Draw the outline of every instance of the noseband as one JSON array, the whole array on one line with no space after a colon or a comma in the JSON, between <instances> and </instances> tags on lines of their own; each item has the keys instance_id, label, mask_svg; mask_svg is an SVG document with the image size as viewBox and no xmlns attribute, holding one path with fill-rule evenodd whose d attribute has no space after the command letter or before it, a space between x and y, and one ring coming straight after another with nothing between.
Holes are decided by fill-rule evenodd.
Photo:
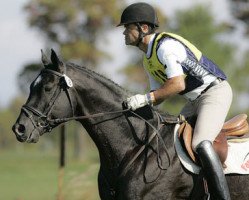
<instances>
[{"instance_id":1,"label":"noseband","mask_svg":"<svg viewBox=\"0 0 249 200\"><path fill-rule=\"evenodd\" d=\"M74 110L73 103L68 90L69 88L73 87L73 85L72 81L66 74L62 74L56 71L48 69L43 69L40 74L45 73L50 73L55 75L61 78L62 80L62 84L59 84L52 97L49 103L48 102L48 107L44 113L40 111L33 107L26 104L22 106L21 110L25 113L32 123L34 127L34 129L38 129L40 136L41 134L40 130L44 128L47 132L51 131L53 127L51 123L55 122L59 123L57 121L53 120L50 116L56 101L61 93L61 92L63 88L66 93L67 97L70 103L71 109L74 116ZM34 119L33 115L34 115L38 117L36 121Z\"/></svg>"},{"instance_id":2,"label":"noseband","mask_svg":"<svg viewBox=\"0 0 249 200\"><path fill-rule=\"evenodd\" d=\"M129 109L122 110L110 112L91 114L93 115L75 116L74 115L74 108L72 100L70 94L68 90L72 87L73 87L73 83L72 81L65 73L63 74L53 70L48 69L44 69L40 72L42 73L51 73L61 78L63 82L62 83L64 84L59 84L54 94L49 103L49 105L46 112L44 113L40 111L33 107L26 104L22 106L21 110L25 113L32 123L34 127L34 129L37 129L41 135L40 129L44 129L48 132L52 131L53 125L54 124L58 124L69 121L70 120L78 120L83 119L94 118L103 116L113 114L123 113L129 111ZM67 95L68 100L69 100L72 112L72 117L61 118L51 119L50 115L52 111L56 101L60 94L62 89L64 89ZM38 117L37 121L34 120L33 115L34 115ZM66 71L66 68L64 64L64 71Z\"/></svg>"},{"instance_id":3,"label":"noseband","mask_svg":"<svg viewBox=\"0 0 249 200\"><path fill-rule=\"evenodd\" d=\"M171 162L169 154L167 148L163 139L159 132L163 125L159 123L163 121L159 114L155 112L157 115L158 127L156 128L149 122L139 115L129 109L125 109L111 112L98 113L89 115L77 116L74 115L74 108L71 96L70 97L69 88L73 87L73 83L71 79L65 74L60 73L56 71L48 69L43 69L40 73L50 73L57 76L62 80L62 84L58 84L56 89L48 105L48 108L43 112L40 111L33 107L26 104L22 106L21 110L25 113L30 120L34 127L34 130L37 130L41 136L43 133L40 131L44 130L50 132L55 125L72 120L76 120L92 118L99 117L107 115L117 114L129 112L133 113L134 116L136 116L150 126L154 130L150 137L147 143L141 146L137 152L129 162L128 162L119 175L121 177L129 170L132 164L141 154L145 149L148 144L156 137L157 138L157 151L156 149L157 155L157 162L159 167L163 170L167 170ZM59 118L51 119L51 113L55 105L56 101L61 93L62 89L65 91L70 104L72 113L72 117ZM168 165L166 168L162 166L160 153L159 146L159 140L161 140L168 160ZM165 118L166 122L176 124L174 123L179 123L179 118L172 120L170 117L167 121ZM33 116L37 117L36 121Z\"/></svg>"}]
</instances>

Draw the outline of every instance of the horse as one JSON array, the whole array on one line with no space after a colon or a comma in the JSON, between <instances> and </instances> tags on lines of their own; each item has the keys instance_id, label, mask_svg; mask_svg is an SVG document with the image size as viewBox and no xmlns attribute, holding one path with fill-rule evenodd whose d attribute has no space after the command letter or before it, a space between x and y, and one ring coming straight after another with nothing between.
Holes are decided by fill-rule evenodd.
<instances>
[{"instance_id":1,"label":"horse","mask_svg":"<svg viewBox=\"0 0 249 200\"><path fill-rule=\"evenodd\" d=\"M173 133L178 118L149 106L146 106L134 112L125 108L124 101L131 93L104 76L91 70L86 67L77 65L69 62L64 62L59 58L54 50L51 50L50 61L42 51L42 58L43 68L30 86L30 93L26 102L22 107L19 115L12 129L18 141L33 143L38 142L40 136L50 131L61 123L65 123L70 120L75 120L81 123L88 133L98 149L100 164L98 175L98 183L99 197L103 200L179 200L194 199L198 200L206 198L205 191L205 187L202 187L202 179L198 176L191 173L183 167L177 155L174 145ZM239 175L234 174L226 176L230 191L232 200L247 200L249 196L249 180L247 175ZM161 124L163 118L166 123Z\"/></svg>"}]
</instances>

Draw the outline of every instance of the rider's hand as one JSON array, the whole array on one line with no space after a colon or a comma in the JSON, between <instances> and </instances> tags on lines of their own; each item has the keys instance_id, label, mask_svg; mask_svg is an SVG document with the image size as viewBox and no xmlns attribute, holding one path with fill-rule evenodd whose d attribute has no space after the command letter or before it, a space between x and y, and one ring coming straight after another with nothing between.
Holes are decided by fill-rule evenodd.
<instances>
[{"instance_id":1,"label":"rider's hand","mask_svg":"<svg viewBox=\"0 0 249 200\"><path fill-rule=\"evenodd\" d=\"M149 99L148 98L148 94L143 95L139 94L132 96L128 98L127 99L125 103L126 103L128 109L130 109L134 111L139 108L143 107L147 105L150 105L151 104Z\"/></svg>"}]
</instances>

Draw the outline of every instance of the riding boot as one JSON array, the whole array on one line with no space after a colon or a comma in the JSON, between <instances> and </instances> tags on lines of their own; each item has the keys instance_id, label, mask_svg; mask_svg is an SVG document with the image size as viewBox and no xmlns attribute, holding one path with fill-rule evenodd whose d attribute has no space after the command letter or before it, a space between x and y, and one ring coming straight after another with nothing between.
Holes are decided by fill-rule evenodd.
<instances>
[{"instance_id":1,"label":"riding boot","mask_svg":"<svg viewBox=\"0 0 249 200\"><path fill-rule=\"evenodd\" d=\"M222 165L218 156L214 150L212 145L211 142L206 140L202 142L197 146L196 151L200 160L208 185L208 187L210 191L212 199L219 200L231 200L229 190L225 176L223 170Z\"/></svg>"}]
</instances>

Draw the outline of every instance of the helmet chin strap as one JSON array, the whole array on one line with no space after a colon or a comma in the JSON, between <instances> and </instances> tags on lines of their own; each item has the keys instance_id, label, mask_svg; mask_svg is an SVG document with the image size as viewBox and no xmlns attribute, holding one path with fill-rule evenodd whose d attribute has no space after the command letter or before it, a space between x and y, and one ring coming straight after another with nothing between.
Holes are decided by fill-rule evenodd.
<instances>
[{"instance_id":1,"label":"helmet chin strap","mask_svg":"<svg viewBox=\"0 0 249 200\"><path fill-rule=\"evenodd\" d=\"M142 30L140 23L136 23L135 25L137 26L139 32L139 36L137 40L137 43L135 44L138 48L140 44L145 36L150 34L151 32L150 30L148 33L144 33Z\"/></svg>"}]
</instances>

